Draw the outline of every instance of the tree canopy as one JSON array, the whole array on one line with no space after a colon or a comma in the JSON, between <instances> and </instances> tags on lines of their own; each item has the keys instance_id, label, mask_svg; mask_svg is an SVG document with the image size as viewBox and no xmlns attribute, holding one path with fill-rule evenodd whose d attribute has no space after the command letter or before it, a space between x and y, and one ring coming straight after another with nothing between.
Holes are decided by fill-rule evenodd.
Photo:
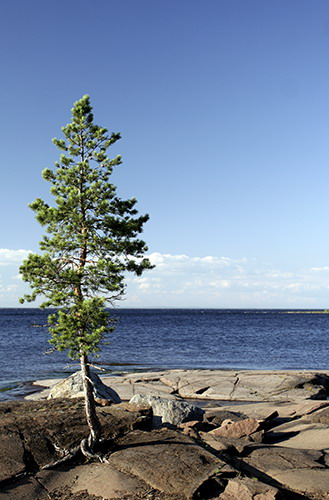
<instances>
[{"instance_id":1,"label":"tree canopy","mask_svg":"<svg viewBox=\"0 0 329 500\"><path fill-rule=\"evenodd\" d=\"M97 351L100 340L108 329L108 313L103 309L106 302L112 303L123 296L125 288L124 278L126 270L141 275L144 270L152 267L148 259L143 256L147 249L146 245L138 236L149 216L137 216L136 199L121 200L117 195L117 188L109 181L114 167L121 164L121 156L110 159L107 155L107 149L120 139L120 134L116 133L109 135L107 129L94 124L89 95L74 103L71 123L62 128L65 139L53 139L54 144L63 152L54 170L47 168L42 173L44 179L52 184L50 191L56 201L54 207L39 198L29 205L36 214L36 219L47 230L40 243L41 254L30 254L20 269L23 279L29 283L33 293L25 295L21 301L33 301L40 295L44 297L41 307L59 307L61 311L50 319L52 340L58 350L69 349L73 358L80 354L81 347L87 353Z\"/></svg>"}]
</instances>

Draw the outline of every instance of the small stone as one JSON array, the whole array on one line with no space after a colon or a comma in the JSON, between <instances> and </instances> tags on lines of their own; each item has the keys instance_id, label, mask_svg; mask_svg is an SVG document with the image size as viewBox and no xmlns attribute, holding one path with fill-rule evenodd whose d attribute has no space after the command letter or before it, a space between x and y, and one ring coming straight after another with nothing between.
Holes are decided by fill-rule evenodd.
<instances>
[{"instance_id":1,"label":"small stone","mask_svg":"<svg viewBox=\"0 0 329 500\"><path fill-rule=\"evenodd\" d=\"M236 422L228 423L223 422L222 426L210 431L210 434L213 434L215 436L229 437L236 438L240 438L245 436L249 436L261 429L261 425L260 421L253 418L247 418L249 419L244 419Z\"/></svg>"},{"instance_id":2,"label":"small stone","mask_svg":"<svg viewBox=\"0 0 329 500\"><path fill-rule=\"evenodd\" d=\"M193 421L184 422L179 425L179 428L185 430L183 429L192 428L196 428L201 425L199 420L191 420Z\"/></svg>"},{"instance_id":3,"label":"small stone","mask_svg":"<svg viewBox=\"0 0 329 500\"><path fill-rule=\"evenodd\" d=\"M228 419L232 421L232 422L242 420L245 418L248 418L248 416L240 412L234 412L226 410L222 410L221 409L217 410L213 410L206 412L206 420L210 423L216 427L218 427L222 425L224 421Z\"/></svg>"},{"instance_id":4,"label":"small stone","mask_svg":"<svg viewBox=\"0 0 329 500\"><path fill-rule=\"evenodd\" d=\"M106 399L102 398L96 398L98 397L94 398L95 402L98 406L103 406L101 407L109 406L113 403L112 402Z\"/></svg>"}]
</instances>

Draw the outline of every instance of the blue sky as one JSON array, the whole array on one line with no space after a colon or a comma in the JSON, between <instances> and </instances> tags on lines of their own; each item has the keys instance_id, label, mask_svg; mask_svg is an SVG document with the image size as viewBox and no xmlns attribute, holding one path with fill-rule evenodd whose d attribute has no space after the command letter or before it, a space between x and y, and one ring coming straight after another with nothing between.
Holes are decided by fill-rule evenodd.
<instances>
[{"instance_id":1,"label":"blue sky","mask_svg":"<svg viewBox=\"0 0 329 500\"><path fill-rule=\"evenodd\" d=\"M112 155L122 154L123 164L113 176L121 197L137 196L140 213L148 212L151 217L144 233L151 258L158 266L140 279L129 277L125 307L329 307L329 233L327 226L329 207L329 4L327 0L204 0L121 0L59 0L55 2L14 0L1 3L0 20L1 189L0 204L0 301L2 307L15 307L24 287L18 275L19 264L28 250L37 251L42 232L27 204L37 197L47 198L50 185L41 179L41 169L52 166L60 154L50 140L61 135L61 126L69 122L72 104L86 93L90 94L96 123L122 133L122 140L113 147Z\"/></svg>"}]
</instances>

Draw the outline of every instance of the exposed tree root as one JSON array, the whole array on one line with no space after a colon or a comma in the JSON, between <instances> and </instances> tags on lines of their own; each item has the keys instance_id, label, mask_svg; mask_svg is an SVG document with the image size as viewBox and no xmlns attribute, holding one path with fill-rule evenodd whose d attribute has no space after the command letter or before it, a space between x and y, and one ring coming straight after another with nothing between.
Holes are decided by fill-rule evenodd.
<instances>
[{"instance_id":1,"label":"exposed tree root","mask_svg":"<svg viewBox=\"0 0 329 500\"><path fill-rule=\"evenodd\" d=\"M81 452L81 448L79 444L78 446L70 450L65 450L64 455L63 457L53 462L46 464L45 465L41 467L41 470L47 469L51 469L59 465L65 464L66 463L72 460L78 456Z\"/></svg>"},{"instance_id":2,"label":"exposed tree root","mask_svg":"<svg viewBox=\"0 0 329 500\"><path fill-rule=\"evenodd\" d=\"M89 443L89 439L86 438L81 441L80 446L81 451L84 456L90 459L97 459L101 462L104 463L108 463L108 462L104 455L97 453L93 451Z\"/></svg>"},{"instance_id":3,"label":"exposed tree root","mask_svg":"<svg viewBox=\"0 0 329 500\"><path fill-rule=\"evenodd\" d=\"M89 443L90 441L90 437L82 440L79 445L69 450L58 450L57 445L56 447L58 451L62 451L63 455L61 458L53 462L47 464L41 467L41 470L45 470L54 468L60 465L66 464L74 459L78 458L80 454L80 460L84 457L91 460L98 460L102 463L109 463L104 454L93 451ZM105 443L102 439L99 444Z\"/></svg>"}]
</instances>

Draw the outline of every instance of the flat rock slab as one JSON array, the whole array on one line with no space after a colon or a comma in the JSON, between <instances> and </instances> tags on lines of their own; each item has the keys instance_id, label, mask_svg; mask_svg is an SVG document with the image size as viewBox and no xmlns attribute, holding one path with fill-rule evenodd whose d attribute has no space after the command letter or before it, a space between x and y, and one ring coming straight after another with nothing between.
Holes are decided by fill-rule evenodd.
<instances>
[{"instance_id":1,"label":"flat rock slab","mask_svg":"<svg viewBox=\"0 0 329 500\"><path fill-rule=\"evenodd\" d=\"M0 500L49 500L48 492L44 488L33 476L19 480L13 484L8 484L0 488Z\"/></svg>"},{"instance_id":2,"label":"flat rock slab","mask_svg":"<svg viewBox=\"0 0 329 500\"><path fill-rule=\"evenodd\" d=\"M267 372L256 372L252 371L248 372L241 371L237 372L216 371L212 372L206 370L186 375L182 375L178 383L177 389L180 396L187 398L197 398L219 400L262 401L293 400L317 398L320 399L325 399L329 378L312 372L283 372L279 371ZM177 376L174 376L175 384L177 384ZM170 377L168 375L165 380L169 381Z\"/></svg>"},{"instance_id":3,"label":"flat rock slab","mask_svg":"<svg viewBox=\"0 0 329 500\"><path fill-rule=\"evenodd\" d=\"M314 371L310 372L300 371L260 371L252 370L248 371L220 370L165 370L150 372L128 373L122 375L101 377L104 383L115 390L123 400L129 399L135 394L146 394L177 398L212 400L243 401L298 401L310 399L321 399L325 400L329 391L329 371L320 372ZM50 388L55 382L51 380L43 381L38 380L34 384L46 386L44 391L27 396L28 399L38 399L47 397Z\"/></svg>"},{"instance_id":4,"label":"flat rock slab","mask_svg":"<svg viewBox=\"0 0 329 500\"><path fill-rule=\"evenodd\" d=\"M214 370L167 370L169 371L149 372L134 374L126 374L120 377L113 377L104 378L104 382L114 387L120 395L119 385L125 386L129 385L135 387L134 392L146 394L147 388L150 394L159 394L165 391L174 396L189 399L244 401L270 401L316 399L325 399L329 388L329 372L279 371L252 371ZM138 391L139 386L143 387L142 391Z\"/></svg>"},{"instance_id":5,"label":"flat rock slab","mask_svg":"<svg viewBox=\"0 0 329 500\"><path fill-rule=\"evenodd\" d=\"M13 484L1 487L0 492L0 500L47 500L51 499L58 500L116 500L120 499L127 500L153 499L162 500L186 500L186 497L178 495L166 495L154 489L141 480L131 475L118 471L107 464L95 463L85 465L75 466L71 468L59 468L55 471L42 471L34 477L25 478Z\"/></svg>"},{"instance_id":6,"label":"flat rock slab","mask_svg":"<svg viewBox=\"0 0 329 500\"><path fill-rule=\"evenodd\" d=\"M109 456L109 462L114 468L137 477L154 488L168 494L180 495L186 498L191 498L202 484L220 468L225 466L225 462L216 457L211 453L199 446L189 438L176 431L164 428L160 430L154 430L150 432L135 431L125 436L118 441L119 449Z\"/></svg>"},{"instance_id":7,"label":"flat rock slab","mask_svg":"<svg viewBox=\"0 0 329 500\"><path fill-rule=\"evenodd\" d=\"M320 462L323 456L322 451L312 450L303 450L293 449L275 446L261 445L251 444L246 452L247 456L244 460L248 463L250 463L258 469L270 475L275 471L284 471L288 469L326 469L326 466Z\"/></svg>"},{"instance_id":8,"label":"flat rock slab","mask_svg":"<svg viewBox=\"0 0 329 500\"><path fill-rule=\"evenodd\" d=\"M221 403L220 406L211 406L211 403L204 407L206 414L213 415L217 413L219 414L224 411L240 413L251 418L264 419L269 415L277 411L280 417L284 419L298 418L303 416L312 414L318 410L329 407L329 401L310 400L291 401L266 402L240 403L229 404Z\"/></svg>"},{"instance_id":9,"label":"flat rock slab","mask_svg":"<svg viewBox=\"0 0 329 500\"><path fill-rule=\"evenodd\" d=\"M321 452L312 450L303 450L275 447L263 446L257 447L253 445L248 456L243 458L244 462L252 466L254 475L256 470L260 471L279 482L286 487L303 494L309 494L320 495L315 498L328 498L329 486L329 469L322 462L323 455Z\"/></svg>"},{"instance_id":10,"label":"flat rock slab","mask_svg":"<svg viewBox=\"0 0 329 500\"><path fill-rule=\"evenodd\" d=\"M272 477L284 485L295 491L308 496L305 498L328 499L329 497L329 470L320 469L306 470L302 470L292 470L280 471L273 473Z\"/></svg>"},{"instance_id":11,"label":"flat rock slab","mask_svg":"<svg viewBox=\"0 0 329 500\"><path fill-rule=\"evenodd\" d=\"M73 493L77 493L85 491L89 494L109 500L125 497L130 498L137 494L141 495L150 490L149 486L139 479L128 474L118 471L107 464L93 463L92 464L77 466L73 468L54 471L43 471L37 474L36 478L41 485L49 492L59 491L67 489Z\"/></svg>"},{"instance_id":12,"label":"flat rock slab","mask_svg":"<svg viewBox=\"0 0 329 500\"><path fill-rule=\"evenodd\" d=\"M274 428L272 432L267 433L266 437L266 441L284 447L300 449L321 450L329 451L329 429L327 425L319 423L308 423L306 420L300 419L299 420L288 422Z\"/></svg>"}]
</instances>

